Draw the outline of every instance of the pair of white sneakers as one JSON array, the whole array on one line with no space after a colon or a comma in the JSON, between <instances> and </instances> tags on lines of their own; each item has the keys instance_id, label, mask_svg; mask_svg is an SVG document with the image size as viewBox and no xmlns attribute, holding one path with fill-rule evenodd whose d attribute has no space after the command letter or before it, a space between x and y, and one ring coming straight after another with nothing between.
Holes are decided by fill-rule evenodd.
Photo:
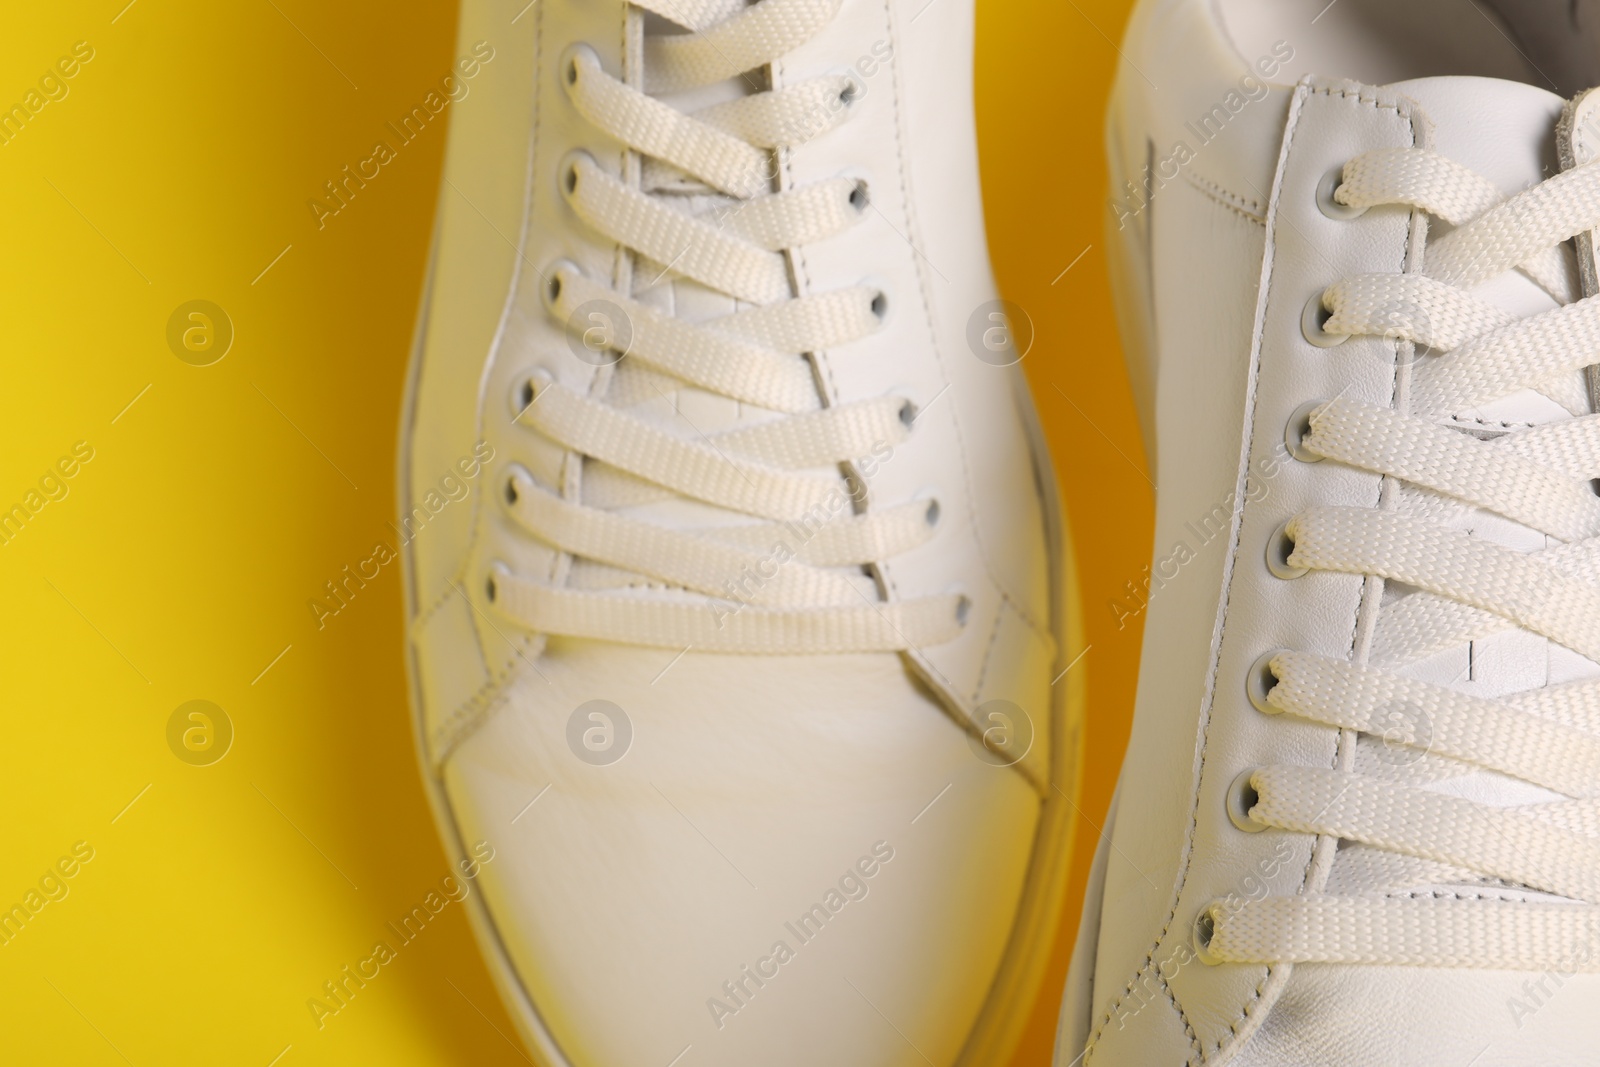
<instances>
[{"instance_id":1,"label":"pair of white sneakers","mask_svg":"<svg viewBox=\"0 0 1600 1067\"><path fill-rule=\"evenodd\" d=\"M459 49L480 58L471 98L455 112L400 453L418 752L448 852L480 859L468 911L521 1035L542 1065L1007 1064L1042 984L1061 911L1081 729L1071 559L1045 452L986 256L973 133L971 0L464 0ZM1109 238L1131 371L1161 491L1138 711L1119 794L1096 857L1062 1013L1056 1064L1535 1064L1595 1062L1600 956L1600 737L1600 423L1589 365L1600 357L1600 283L1590 231L1600 223L1599 120L1600 8L1567 1L1143 0L1128 31L1110 119ZM458 471L471 499L448 500L435 487Z\"/></svg>"}]
</instances>

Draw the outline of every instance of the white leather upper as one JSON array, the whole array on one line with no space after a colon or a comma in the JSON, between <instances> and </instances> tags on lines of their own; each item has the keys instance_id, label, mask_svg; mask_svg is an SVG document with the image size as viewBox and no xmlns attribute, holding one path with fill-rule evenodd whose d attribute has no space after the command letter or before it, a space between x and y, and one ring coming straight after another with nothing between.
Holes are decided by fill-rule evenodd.
<instances>
[{"instance_id":1,"label":"white leather upper","mask_svg":"<svg viewBox=\"0 0 1600 1067\"><path fill-rule=\"evenodd\" d=\"M847 349L819 354L824 380L838 402L893 394L911 399L919 410L914 439L869 479L873 499L891 503L935 495L941 504L941 536L882 567L885 582L905 596L960 590L973 604L961 639L913 654L928 665L921 678L962 710L1001 696L1031 708L1049 704L1037 681L1053 656L1037 478L1018 411L1018 371L977 360L965 340L970 315L994 297L978 206L970 95L970 19L931 12L909 32L890 29L890 9L851 0L823 33L783 63L777 77L795 80L855 65L841 56L872 56L872 44L889 40L896 57L867 79L852 120L792 152L782 180L796 186L847 171L868 177L874 210L842 237L805 246L796 267L803 285L817 292L870 280L887 291L891 309L883 332ZM608 66L620 64L621 28L615 11L553 5L532 11L518 24L523 33L545 31L538 67L546 81L537 95L526 232L512 260L517 287L500 324L494 360L460 352L434 319L420 383L418 424L457 425L456 440L483 438L495 448L498 468L516 462L549 479L560 454L511 422L514 392L531 369L543 368L574 389L583 389L596 367L570 355L563 323L553 321L540 300L541 269L565 257L593 276L607 276L613 247L582 227L557 191L557 167L568 151L582 149L610 168L620 167L620 147L606 144L574 111L556 84L554 58L572 41L587 42ZM417 585L424 606L445 597L453 574L476 596L496 560L525 573L544 573L552 553L526 539L498 509L498 484L474 502L473 530L426 540ZM461 677L454 654L435 665L423 657L424 684L442 687L428 702L434 744L449 743L456 713L502 680L518 658L480 613L471 622L490 658L479 673ZM432 354L448 345L479 382L470 431L459 406L436 414L431 407L435 379L459 401L460 373L447 373ZM694 422L705 431L739 418L731 403L724 409L695 411ZM411 476L419 491L430 479L420 459ZM482 222L458 207L463 227Z\"/></svg>"},{"instance_id":2,"label":"white leather upper","mask_svg":"<svg viewBox=\"0 0 1600 1067\"><path fill-rule=\"evenodd\" d=\"M1013 935L1019 901L1039 865L1034 834L1052 782L1055 644L1039 466L1024 425L1020 372L979 360L966 343L971 314L994 297L979 209L971 98L971 5L891 3L847 0L825 31L773 67L775 86L851 67L862 84L848 122L786 154L780 182L790 188L846 173L867 178L873 209L847 234L802 247L793 264L802 294L870 281L890 298L886 327L872 338L817 355L818 375L830 402L903 395L918 405L914 432L866 481L874 505L937 496L942 520L933 541L878 567L891 598L960 591L972 604L960 638L903 656L719 656L522 633L495 616L484 590L492 566L541 577L562 575L569 564L509 521L500 493L512 463L548 483L558 478L560 451L514 419L516 388L535 367L581 392L593 377L541 300L542 271L560 258L609 280L618 250L575 218L557 188L558 163L576 148L617 174L624 154L580 117L557 84L558 58L570 44L588 44L608 72L621 72L628 24L625 4L543 0L518 16L522 3L477 0L463 4L461 41L489 39L498 55L453 120L432 285L404 450L409 495L419 500L440 467L482 440L494 452L478 493L434 517L412 543L411 628L428 765L440 777L457 832L498 849L483 886L496 937L539 1018L523 1023L546 1060L577 1065L668 1062L690 1044L694 1063L954 1063L971 1037ZM618 704L633 722L632 747L618 763L591 767L567 750L567 722L576 707L598 697ZM1036 737L1017 767L995 767L973 755L969 716L996 697L1026 709ZM807 945L784 931L880 842L894 855ZM796 954L730 1018L707 1007L763 957L782 939ZM661 306L712 315L721 297L667 278L649 297ZM686 391L679 400L702 433L737 424L739 407Z\"/></svg>"},{"instance_id":3,"label":"white leather upper","mask_svg":"<svg viewBox=\"0 0 1600 1067\"><path fill-rule=\"evenodd\" d=\"M1316 207L1316 188L1329 171L1366 149L1430 144L1435 119L1443 130L1433 146L1515 191L1540 177L1527 163L1552 136L1560 99L1528 85L1445 77L1382 89L1329 80L1275 86L1231 113L1222 133L1202 144L1188 123L1239 86L1259 57L1237 52L1210 5L1196 0L1151 0L1138 6L1128 33L1108 133L1114 178L1111 232L1133 267L1120 295L1143 308L1144 357L1159 474L1155 560L1182 558L1149 605L1135 724L1125 764L1092 947L1080 950L1087 1006L1068 1000L1057 1061L1109 1066L1231 1062L1269 1067L1303 1063L1516 1064L1593 1062L1593 977L1564 978L1560 994L1541 996L1536 1018L1511 1009L1542 976L1520 973L1310 965L1204 965L1191 950L1195 915L1215 900L1294 894L1325 879L1334 845L1302 834L1241 832L1227 816L1224 797L1239 772L1262 765L1335 766L1337 731L1255 712L1246 696L1246 671L1260 653L1283 647L1348 658L1362 626L1362 577L1318 572L1287 582L1265 566L1266 542L1278 525L1309 505L1374 505L1380 477L1332 463L1305 464L1286 457L1285 426L1300 405L1338 395L1387 406L1394 386L1394 345L1356 336L1336 349L1315 348L1301 335L1302 308L1327 285L1357 273L1398 273L1417 263L1419 230L1405 209L1376 207L1357 219L1333 220ZM1195 151L1133 212L1125 212L1122 180L1143 184L1146 163L1169 156L1180 140Z\"/></svg>"}]
</instances>

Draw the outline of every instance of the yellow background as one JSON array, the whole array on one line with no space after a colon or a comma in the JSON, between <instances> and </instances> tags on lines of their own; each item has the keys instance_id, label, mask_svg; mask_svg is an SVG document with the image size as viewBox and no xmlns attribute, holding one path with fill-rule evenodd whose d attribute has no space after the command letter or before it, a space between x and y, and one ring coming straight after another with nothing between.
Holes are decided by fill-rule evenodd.
<instances>
[{"instance_id":1,"label":"yellow background","mask_svg":"<svg viewBox=\"0 0 1600 1067\"><path fill-rule=\"evenodd\" d=\"M6 240L0 256L0 509L20 502L60 457L85 440L95 455L0 553L4 734L0 747L0 907L16 902L79 840L95 855L0 953L0 1062L88 1064L523 1064L460 908L452 905L319 1032L305 1004L344 964L354 964L447 870L417 778L403 683L399 570L391 565L319 633L305 602L382 538L394 509L392 468L402 380L423 273L446 129L435 122L320 232L305 202L443 76L453 58L454 12L449 4L262 0L101 0L12 7L0 43L0 105L19 101L75 42L87 40L95 55L0 153ZM1148 562L1152 497L1112 321L1100 232L1105 206L1100 124L1127 0L980 0L977 98L991 247L1004 294L1028 310L1038 337L1025 362L1054 448L1081 567L1090 708L1078 862L1055 970L1016 1063L1046 1065L1084 877L1125 742L1140 644L1137 626L1119 630L1108 603ZM206 368L180 363L165 342L168 316L193 298L221 305L237 332L227 357ZM167 720L179 705L200 698L222 707L236 730L231 750L213 766L187 766L167 747Z\"/></svg>"}]
</instances>

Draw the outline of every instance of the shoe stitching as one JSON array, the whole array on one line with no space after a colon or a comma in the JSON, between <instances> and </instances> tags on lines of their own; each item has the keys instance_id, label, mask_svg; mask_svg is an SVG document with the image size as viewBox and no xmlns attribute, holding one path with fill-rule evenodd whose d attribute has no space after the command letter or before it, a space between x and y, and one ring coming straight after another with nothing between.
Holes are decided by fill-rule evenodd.
<instances>
[{"instance_id":1,"label":"shoe stitching","mask_svg":"<svg viewBox=\"0 0 1600 1067\"><path fill-rule=\"evenodd\" d=\"M1302 874L1301 893L1324 888L1331 873L1333 859L1318 876L1317 857L1319 840L1313 847L1310 860ZM1349 658L1354 661L1361 636L1362 620L1370 602L1371 592L1364 588L1352 616ZM1250 1000L1245 1003L1230 1029L1237 1037L1239 1021L1248 1020L1255 1004L1261 1000L1263 990L1272 973L1271 966ZM1353 761L1355 738L1342 731L1330 764L1331 769L1338 769L1348 754ZM1396 273L1405 273L1411 258L1416 227L1408 223L1396 267ZM1391 379L1391 406L1397 401L1400 385L1400 346L1403 342L1396 340L1395 345L1396 364ZM1417 143L1417 123L1415 113L1397 106L1393 109L1398 117L1407 118L1411 146ZM1384 479L1380 478L1373 491L1372 507L1377 508L1382 502ZM1358 94L1358 100L1378 110L1387 110L1374 100ZM1351 96L1347 90L1326 94L1347 99ZM1334 843L1321 846L1325 849L1337 847ZM1222 1046L1220 1041L1217 1046L1219 1052Z\"/></svg>"},{"instance_id":2,"label":"shoe stitching","mask_svg":"<svg viewBox=\"0 0 1600 1067\"><path fill-rule=\"evenodd\" d=\"M1460 424L1471 423L1487 428L1504 429L1508 430L1533 428L1536 424L1530 421L1512 420L1493 420L1484 418L1480 416L1472 416L1460 414L1450 416L1450 422Z\"/></svg>"},{"instance_id":3,"label":"shoe stitching","mask_svg":"<svg viewBox=\"0 0 1600 1067\"><path fill-rule=\"evenodd\" d=\"M489 711L493 710L490 706L507 686L506 680L490 677L475 692L441 720L432 733L431 738L436 753L433 758L434 767L442 767L450 755L487 717Z\"/></svg>"},{"instance_id":4,"label":"shoe stitching","mask_svg":"<svg viewBox=\"0 0 1600 1067\"><path fill-rule=\"evenodd\" d=\"M495 684L495 677L476 625L472 617L473 609L464 579L465 566L447 581L447 589L441 593L413 618L408 627L408 639L420 644L420 630L426 628L451 601L457 595L467 600L468 614L466 629L473 649L479 657L479 664L487 680L485 686ZM477 699L483 686L470 697L441 714L429 735L431 752L429 758L434 767L442 766L447 754L440 746L440 740ZM429 710L427 694L423 693L418 696L422 702L425 721ZM475 554L469 548L468 560Z\"/></svg>"},{"instance_id":5,"label":"shoe stitching","mask_svg":"<svg viewBox=\"0 0 1600 1067\"><path fill-rule=\"evenodd\" d=\"M1256 200L1231 192L1221 185L1188 170L1182 170L1183 177L1198 190L1234 212L1259 225L1265 227L1265 206Z\"/></svg>"},{"instance_id":6,"label":"shoe stitching","mask_svg":"<svg viewBox=\"0 0 1600 1067\"><path fill-rule=\"evenodd\" d=\"M951 383L945 353L936 330L924 257L917 251L917 239L920 234L920 226L910 191L909 165L905 155L902 111L899 104L903 88L899 62L893 61L894 89L891 100L894 111L895 146L899 184L907 230L906 239L913 252L912 260L929 338L929 344L937 362L941 380L947 388ZM956 435L963 482L966 492L966 514L985 574L992 586L1004 595L1006 588L993 571L990 555L977 520L976 499L963 426L958 414L953 409L951 422ZM890 0L883 0L885 25L892 27L896 24ZM1044 632L1037 623L1032 623L1035 629Z\"/></svg>"},{"instance_id":7,"label":"shoe stitching","mask_svg":"<svg viewBox=\"0 0 1600 1067\"><path fill-rule=\"evenodd\" d=\"M1176 911L1175 906L1165 924L1132 977L1125 984L1123 991L1112 1000L1103 1019L1095 1028L1087 1043L1087 1048L1091 1049L1097 1044L1111 1020L1142 978L1155 962L1155 955L1170 930Z\"/></svg>"},{"instance_id":8,"label":"shoe stitching","mask_svg":"<svg viewBox=\"0 0 1600 1067\"><path fill-rule=\"evenodd\" d=\"M426 607L418 612L411 622L411 628L417 628L424 627L443 606L448 603L455 590L453 586L445 592L441 594Z\"/></svg>"},{"instance_id":9,"label":"shoe stitching","mask_svg":"<svg viewBox=\"0 0 1600 1067\"><path fill-rule=\"evenodd\" d=\"M1179 1016L1180 1021L1191 1035L1191 1047L1198 1051L1199 1046L1180 1006L1175 1002L1172 990L1160 973L1160 967L1153 967L1154 955L1148 957L1117 997L1117 1005L1122 1004L1137 986L1148 988L1147 981L1153 977L1155 986L1160 989ZM1095 1053L1101 1037L1104 1033L1104 1023L1087 1040L1083 1055L1082 1067L1089 1067L1095 1061ZM1141 996L1141 1006L1134 1014L1142 1011L1145 1003Z\"/></svg>"},{"instance_id":10,"label":"shoe stitching","mask_svg":"<svg viewBox=\"0 0 1600 1067\"><path fill-rule=\"evenodd\" d=\"M523 676L517 666L519 661L531 663L529 656L536 658L542 651L548 635L525 631L514 640L506 638L512 649L496 668L490 668L476 624L471 629L489 679L441 724L436 733L441 749L447 743L452 749L496 711L510 702L498 700L499 694L513 685ZM553 583L561 569L564 552L549 552L545 576ZM536 49L535 72L535 92L539 92L543 67L543 48ZM529 155L536 153L540 102L536 96L534 107L533 139ZM475 519L474 543L481 530L484 504L480 500ZM624 10L620 34L625 50L628 42L628 15ZM542 5L533 29L536 39L542 39ZM575 453L568 453L564 462L583 462ZM525 208L524 234L531 212ZM441 764L448 753L442 751L436 761ZM581 485L582 469L580 465L578 475ZM517 310L513 299L512 311Z\"/></svg>"},{"instance_id":11,"label":"shoe stitching","mask_svg":"<svg viewBox=\"0 0 1600 1067\"><path fill-rule=\"evenodd\" d=\"M1231 1037L1214 1041L1210 1055L1200 1048L1198 1059L1190 1059L1190 1067L1196 1067L1206 1061L1211 1054L1221 1053L1222 1047L1238 1039L1238 1024L1242 1021L1248 1021L1252 1009L1261 1002L1261 995L1275 970L1267 964L1251 994L1240 1007L1233 1021L1226 1025ZM1250 427L1245 447L1245 456L1250 456L1256 442L1256 418L1261 400L1261 382L1262 360L1258 360L1254 369L1250 406ZM1218 669L1221 659L1222 641L1227 641L1227 628L1232 617L1232 576L1229 577L1222 608L1222 629L1218 636L1218 649L1213 658L1213 670ZM1267 322L1275 293L1274 283L1277 278L1277 257L1274 253L1274 268L1267 275L1267 293L1261 312L1261 321ZM1298 109L1284 135L1289 147L1285 151L1283 166L1288 165L1288 155L1293 152L1294 136L1298 135L1302 111ZM1200 776L1205 777L1205 762L1210 748L1211 716L1209 711L1206 715L1206 728L1203 732L1200 753ZM1317 846L1314 841L1306 860L1306 868L1301 873L1301 888L1305 887L1317 857ZM1190 819L1190 839L1198 827L1200 808L1197 784L1194 805ZM1234 534L1234 543L1229 548L1237 555L1243 535L1243 520L1240 520ZM1184 861L1184 875L1178 890L1178 899L1182 899L1182 892L1189 876L1189 864ZM1214 701L1216 694L1214 672L1208 702ZM1334 745L1333 760L1335 764L1339 762L1339 745ZM1354 638L1355 624L1352 620L1352 642ZM1266 219L1262 218L1262 226L1266 226ZM1360 603L1357 603L1357 613L1360 613ZM1172 998L1176 1006L1176 992Z\"/></svg>"},{"instance_id":12,"label":"shoe stitching","mask_svg":"<svg viewBox=\"0 0 1600 1067\"><path fill-rule=\"evenodd\" d=\"M993 662L994 655L1000 633L1005 612L1010 605L1007 596L1001 591L1001 597L988 640L977 680L969 700L976 705L983 690L983 686Z\"/></svg>"},{"instance_id":13,"label":"shoe stitching","mask_svg":"<svg viewBox=\"0 0 1600 1067\"><path fill-rule=\"evenodd\" d=\"M466 572L472 560L476 559L485 537L487 494L480 494L473 504L473 517L464 561L452 584L459 586L459 595L468 598L469 616L467 629L487 681L465 701L443 714L429 736L434 752L430 757L435 768L442 766L449 753L462 739L462 719L476 719L479 704L488 690L501 684L506 678L506 667L497 672L491 666L467 590ZM543 102L544 48L534 47L533 94L532 116L525 173L523 207L513 279L492 345L490 360L497 360L502 353L505 328L509 320L518 313L518 293L522 276L524 239L533 214L533 161L538 153ZM543 5L539 5L530 32L537 43L544 40ZM486 431L484 401L478 403L477 420L480 440ZM447 592L435 601L429 615L441 608L451 595Z\"/></svg>"},{"instance_id":14,"label":"shoe stitching","mask_svg":"<svg viewBox=\"0 0 1600 1067\"><path fill-rule=\"evenodd\" d=\"M914 217L908 181L908 168L902 137L902 116L898 101L903 90L898 60L893 64L894 86L891 101L894 111L895 146L900 194L908 231L906 240L912 247L912 261L928 335L929 346L936 358L941 380L948 386L950 377L945 371L943 352L940 346L923 266L914 244L919 228ZM987 571L988 563L976 521L970 472L966 464L966 452L959 419L952 413L952 422L958 439L966 497L966 515ZM894 26L889 0L883 0L884 25ZM886 562L883 568L887 579L891 565Z\"/></svg>"},{"instance_id":15,"label":"shoe stitching","mask_svg":"<svg viewBox=\"0 0 1600 1067\"><path fill-rule=\"evenodd\" d=\"M1487 901L1501 903L1516 899L1505 894L1494 894L1478 892L1437 890L1414 890L1401 893L1386 894L1387 899L1445 899Z\"/></svg>"},{"instance_id":16,"label":"shoe stitching","mask_svg":"<svg viewBox=\"0 0 1600 1067\"><path fill-rule=\"evenodd\" d=\"M1191 805L1190 820L1183 837L1180 863L1171 897L1171 906L1158 934L1124 992L1111 1001L1089 1044L1095 1044L1141 975L1149 966L1171 930L1187 879L1190 858L1198 825L1199 781L1203 780L1209 755L1208 739L1211 722L1211 699L1214 694L1208 689L1202 708L1204 719L1201 728L1199 764ZM1227 568L1221 594L1222 630L1218 637L1218 648L1226 632L1232 589L1232 566L1225 564ZM1285 142L1291 142L1297 131L1304 105L1304 96L1298 94L1292 106L1285 133ZM1229 561L1236 559L1239 551L1242 523L1235 521L1229 546ZM1268 262L1263 266L1270 280L1276 264L1275 244L1269 242L1263 252ZM1255 434L1254 410L1252 406L1244 455L1248 456ZM1264 321L1269 313L1273 292L1269 281L1260 317ZM1258 359L1252 380L1259 377L1260 369ZM1253 404L1255 398L1253 388L1249 399ZM1213 653L1213 663L1219 657Z\"/></svg>"},{"instance_id":17,"label":"shoe stitching","mask_svg":"<svg viewBox=\"0 0 1600 1067\"><path fill-rule=\"evenodd\" d=\"M1173 901L1173 906L1156 938L1148 950L1133 978L1129 980L1124 989L1109 1005L1103 1018L1096 1027L1088 1043L1090 1049L1096 1044L1142 975L1151 967L1161 946L1165 942L1175 920L1177 907L1186 879L1188 865L1187 850L1192 847L1193 835L1197 827L1198 799L1197 794L1195 804L1191 811L1191 824L1185 836L1185 855ZM1184 171L1185 176L1195 185L1197 190L1245 219L1266 226L1265 211L1258 215L1233 202L1235 195L1208 180ZM1187 1029L1189 1026L1186 1013L1177 1001L1175 992L1168 993ZM1203 778L1207 753L1203 734L1201 745L1201 762L1200 773ZM1240 534L1236 532L1229 552L1237 556ZM1284 136L1292 137L1298 118L1298 110ZM1262 983L1257 986L1256 999L1273 969L1269 966ZM1241 201L1260 208L1259 201L1237 197ZM1227 608L1223 607L1224 620L1222 637L1226 632ZM1197 1052L1203 1052L1197 1040L1194 1046ZM1253 423L1252 419L1252 445L1253 441ZM1228 595L1225 587L1224 598Z\"/></svg>"},{"instance_id":18,"label":"shoe stitching","mask_svg":"<svg viewBox=\"0 0 1600 1067\"><path fill-rule=\"evenodd\" d=\"M518 660L532 664L530 657L537 658L547 646L549 634L523 630L515 640L506 637L511 652L501 660L498 668L491 671L491 682L510 685L518 675ZM573 560L571 553L549 551L545 574L547 581L553 585L559 580L563 586L569 585ZM568 450L563 455L561 479L566 484L576 483L577 493L581 498L586 459L579 453ZM622 54L631 55L628 11L625 6L620 11L618 38ZM615 246L615 256L618 270L625 261L631 266L631 257L619 246ZM542 8L535 29L542 30ZM541 60L538 69L542 71L543 48L538 50ZM590 378L591 391L599 374ZM614 272L613 284L618 280ZM575 468L575 474L567 473Z\"/></svg>"},{"instance_id":19,"label":"shoe stitching","mask_svg":"<svg viewBox=\"0 0 1600 1067\"><path fill-rule=\"evenodd\" d=\"M485 648L482 653L492 684L505 684L513 678L517 659L528 661L527 652L536 657L543 651L546 635L523 631L516 640L506 639L511 648L511 656L501 661L498 669L488 668L489 656ZM536 138L542 97L542 85L544 48L541 44L536 50L535 78L536 96L534 108L535 119L534 134ZM546 575L553 585L556 573L560 570L563 554L551 551ZM543 5L541 5L534 28L535 40L543 43ZM627 39L626 14L619 35L625 51ZM532 179L531 157L538 147L536 141L530 148L530 191ZM578 478L581 492L582 461L579 457ZM530 200L529 216L524 225L524 236L527 225L531 223L531 204ZM573 453L568 453L566 463L573 462ZM478 628L474 626L474 634L478 635ZM480 507L487 505L480 499ZM488 716L479 716L479 722ZM523 239L519 235L519 247Z\"/></svg>"},{"instance_id":20,"label":"shoe stitching","mask_svg":"<svg viewBox=\"0 0 1600 1067\"><path fill-rule=\"evenodd\" d=\"M1239 1037L1239 1023L1250 1020L1252 1011L1262 1001L1264 990L1276 972L1276 967L1268 964L1250 997L1246 1000L1234 1021L1229 1024L1229 1030L1233 1040ZM1210 1056L1220 1053L1229 1040L1218 1040L1212 1045L1209 1053L1205 1052L1196 1039L1195 1048L1201 1054L1199 1060L1191 1059L1188 1067L1200 1067ZM1176 991L1172 991L1170 995L1176 1007L1184 1018L1187 1027L1187 1017L1178 1003Z\"/></svg>"},{"instance_id":21,"label":"shoe stitching","mask_svg":"<svg viewBox=\"0 0 1600 1067\"><path fill-rule=\"evenodd\" d=\"M1157 972L1157 979L1160 986L1166 994L1175 1011L1177 1012L1185 1033L1189 1037L1190 1046L1203 1062L1204 1054L1196 1032L1178 1001L1175 992L1165 978L1160 975L1158 967ZM1191 1063L1197 1062L1191 1057Z\"/></svg>"},{"instance_id":22,"label":"shoe stitching","mask_svg":"<svg viewBox=\"0 0 1600 1067\"><path fill-rule=\"evenodd\" d=\"M1264 989L1274 974L1274 967L1268 964L1251 997L1246 1000L1229 1026L1229 1031L1237 1040L1240 1022L1248 1021L1254 1008L1261 1003ZM1392 108L1384 107L1376 97L1358 91L1355 95L1358 102L1378 110L1394 110L1397 116L1407 118L1413 146L1416 141L1414 115L1396 105ZM1366 608L1368 593L1364 590L1358 601L1351 622L1350 654L1353 659L1360 628L1362 614ZM1316 868L1317 846L1315 842L1302 875L1301 891L1308 889ZM1413 227L1408 225L1400 253L1399 271L1403 272L1410 257ZM1348 87L1338 89L1317 87L1312 93L1349 99L1352 95ZM1343 759L1345 747L1342 736L1332 757L1331 765L1336 768ZM1398 361L1391 382L1391 405L1396 398L1399 383ZM1381 502L1383 479L1379 480L1374 492L1374 506ZM1219 1052L1232 1041L1226 1039L1217 1041L1212 1051ZM1255 417L1252 411L1251 429L1252 449L1255 435ZM1267 298L1269 304L1274 294L1269 279ZM1227 615L1225 611L1224 635L1227 627ZM1328 872L1324 872L1321 880L1324 884ZM1259 381L1260 370L1258 365L1257 376Z\"/></svg>"},{"instance_id":23,"label":"shoe stitching","mask_svg":"<svg viewBox=\"0 0 1600 1067\"><path fill-rule=\"evenodd\" d=\"M1232 571L1231 565L1222 590L1221 621L1206 700L1205 721L1201 731L1199 776L1193 793L1190 822L1185 834L1172 906L1157 937L1122 994L1112 1001L1089 1043L1090 1048L1095 1044L1139 977L1150 964L1171 928L1187 881L1198 820L1199 794L1198 781L1203 779L1209 752L1209 732L1215 687L1214 673L1220 660L1220 646L1226 635L1231 613ZM1414 122L1410 109L1402 109L1398 102L1388 102L1367 88L1352 82L1342 82L1337 85L1307 85L1292 107L1285 133L1285 144L1292 145L1303 114L1305 100L1314 95L1354 99L1377 110L1390 110ZM1269 244L1264 253L1272 262L1265 266L1268 282L1260 319L1266 321L1275 292L1271 283L1276 267L1275 245ZM1250 454L1256 435L1256 393L1252 387L1245 457ZM1238 558L1243 522L1235 522L1230 547L1230 560ZM1269 966L1258 988L1258 995L1272 975L1274 969ZM1252 385L1259 380L1261 370L1258 358L1252 378ZM1240 1018L1248 1017L1248 1003Z\"/></svg>"}]
</instances>

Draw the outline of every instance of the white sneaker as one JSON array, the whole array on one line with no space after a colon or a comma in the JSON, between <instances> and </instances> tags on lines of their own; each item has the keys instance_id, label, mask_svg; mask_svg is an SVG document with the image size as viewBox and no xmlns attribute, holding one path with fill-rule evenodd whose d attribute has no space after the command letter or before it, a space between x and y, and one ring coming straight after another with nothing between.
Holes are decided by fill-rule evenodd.
<instances>
[{"instance_id":1,"label":"white sneaker","mask_svg":"<svg viewBox=\"0 0 1600 1067\"><path fill-rule=\"evenodd\" d=\"M1059 910L1075 759L1059 676L1065 564L1051 477L986 260L972 129L970 2L739 0L467 0L438 232L401 445L414 700L424 772L453 862L482 854L469 902L481 942L527 1042L545 1065L989 1064L1003 1060L1031 1006Z\"/></svg>"},{"instance_id":2,"label":"white sneaker","mask_svg":"<svg viewBox=\"0 0 1600 1067\"><path fill-rule=\"evenodd\" d=\"M1600 224L1599 97L1562 98L1600 80L1600 51L1563 23L1593 15L1588 5L1540 4L1431 2L1146 0L1132 18L1110 118L1111 228L1127 335L1158 469L1159 506L1138 707L1109 839L1101 848L1063 1013L1059 1066L1594 1064L1600 1044L1600 821L1600 498L1600 424L1586 367L1600 352L1600 311L1590 230Z\"/></svg>"}]
</instances>

